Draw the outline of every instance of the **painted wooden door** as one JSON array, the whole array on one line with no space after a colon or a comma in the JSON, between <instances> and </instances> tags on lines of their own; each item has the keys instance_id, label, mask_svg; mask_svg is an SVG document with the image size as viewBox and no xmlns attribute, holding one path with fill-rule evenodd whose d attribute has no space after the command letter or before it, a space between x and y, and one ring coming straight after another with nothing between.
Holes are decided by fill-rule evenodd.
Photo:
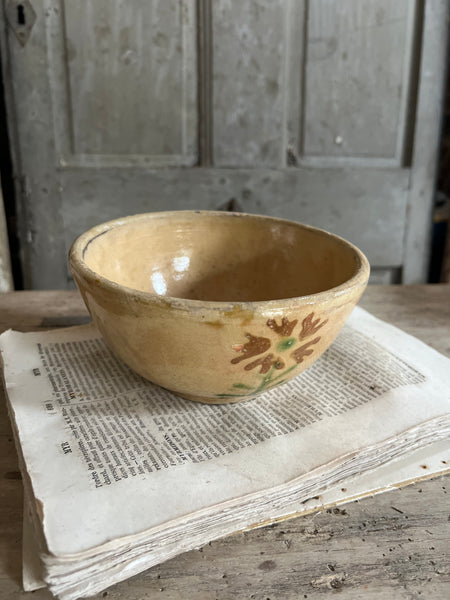
<instances>
[{"instance_id":1,"label":"painted wooden door","mask_svg":"<svg viewBox=\"0 0 450 600\"><path fill-rule=\"evenodd\" d=\"M5 88L22 227L23 261L27 285L38 289L70 286L66 255L74 237L95 223L132 213L177 209L214 209L230 207L288 218L325 228L352 240L368 254L375 281L421 281L425 277L445 49L447 1L441 0L224 0L3 0L1 37Z\"/></svg>"}]
</instances>

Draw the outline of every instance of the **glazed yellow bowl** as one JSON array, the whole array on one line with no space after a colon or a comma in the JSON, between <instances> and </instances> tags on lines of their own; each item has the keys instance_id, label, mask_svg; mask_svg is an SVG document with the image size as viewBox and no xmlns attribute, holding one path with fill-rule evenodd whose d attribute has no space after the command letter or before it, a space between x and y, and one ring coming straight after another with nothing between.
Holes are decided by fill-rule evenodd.
<instances>
[{"instance_id":1,"label":"glazed yellow bowl","mask_svg":"<svg viewBox=\"0 0 450 600\"><path fill-rule=\"evenodd\" d=\"M70 250L70 263L73 275L95 324L113 352L135 371L149 380L185 398L208 403L228 403L248 399L287 381L311 365L333 341L365 289L369 274L369 264L363 253L347 241L324 231L292 222L268 217L236 213L197 211L176 211L135 215L101 224L81 235Z\"/></svg>"}]
</instances>

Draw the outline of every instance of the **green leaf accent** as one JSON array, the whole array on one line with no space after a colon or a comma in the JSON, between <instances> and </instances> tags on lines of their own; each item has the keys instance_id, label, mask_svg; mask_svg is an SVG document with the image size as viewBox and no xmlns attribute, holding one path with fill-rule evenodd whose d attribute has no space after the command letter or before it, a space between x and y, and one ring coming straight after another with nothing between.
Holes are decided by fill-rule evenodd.
<instances>
[{"instance_id":1,"label":"green leaf accent","mask_svg":"<svg viewBox=\"0 0 450 600\"><path fill-rule=\"evenodd\" d=\"M240 397L250 396L253 394L236 394L226 393L222 393L220 394L216 394L215 398L216 397L219 398L223 398Z\"/></svg>"},{"instance_id":2,"label":"green leaf accent","mask_svg":"<svg viewBox=\"0 0 450 600\"><path fill-rule=\"evenodd\" d=\"M283 352L291 348L296 343L297 339L293 337L289 337L287 338L283 338L277 345L277 349L279 352Z\"/></svg>"},{"instance_id":3,"label":"green leaf accent","mask_svg":"<svg viewBox=\"0 0 450 600\"><path fill-rule=\"evenodd\" d=\"M287 369L285 370L276 377L271 380L271 383L277 382L282 378L283 378L291 371L297 367L296 363L295 365L293 365Z\"/></svg>"},{"instance_id":4,"label":"green leaf accent","mask_svg":"<svg viewBox=\"0 0 450 600\"><path fill-rule=\"evenodd\" d=\"M242 383L237 383L233 384L232 388L238 390L243 390L243 393L225 393L216 395L217 398L221 398L242 397L256 395L273 388L285 382L286 382L288 373L294 369L299 365L295 364L290 367L282 371L281 373L273 367L272 367L270 371L262 377L261 383L257 386L252 388L252 387ZM278 375L274 376L276 372Z\"/></svg>"}]
</instances>

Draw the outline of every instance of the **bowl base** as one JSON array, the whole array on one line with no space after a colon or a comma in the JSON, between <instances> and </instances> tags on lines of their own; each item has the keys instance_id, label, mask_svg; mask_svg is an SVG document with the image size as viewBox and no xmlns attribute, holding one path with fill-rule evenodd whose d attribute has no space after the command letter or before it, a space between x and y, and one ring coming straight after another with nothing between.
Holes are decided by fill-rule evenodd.
<instances>
[{"instance_id":1,"label":"bowl base","mask_svg":"<svg viewBox=\"0 0 450 600\"><path fill-rule=\"evenodd\" d=\"M183 398L191 401L209 404L225 404L236 403L246 401L256 397L257 396L246 396L218 397L208 397L192 395L188 394L177 393L175 394Z\"/></svg>"}]
</instances>

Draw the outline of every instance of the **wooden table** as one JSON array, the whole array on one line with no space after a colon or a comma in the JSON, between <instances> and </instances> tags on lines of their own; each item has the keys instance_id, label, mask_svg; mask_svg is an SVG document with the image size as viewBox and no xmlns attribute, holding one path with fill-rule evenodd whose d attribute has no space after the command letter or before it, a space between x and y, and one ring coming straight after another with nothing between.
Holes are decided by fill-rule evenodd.
<instances>
[{"instance_id":1,"label":"wooden table","mask_svg":"<svg viewBox=\"0 0 450 600\"><path fill-rule=\"evenodd\" d=\"M415 599L438 600L450 599L450 475L348 504L342 507L320 512L261 529L235 535L182 555L112 588L95 597L113 600L173 600L177 599L204 600L252 599L256 600L303 599L312 600L337 593L340 600L372 599L393 600ZM368 289L361 303L364 308L416 336L450 357L450 286L376 286ZM0 600L32 598L42 600L52 597L45 589L31 595L21 592L22 485L10 428L2 395L0 417L1 512L0 517ZM26 331L84 323L87 313L77 292L21 292L0 294L0 331L9 328Z\"/></svg>"}]
</instances>

